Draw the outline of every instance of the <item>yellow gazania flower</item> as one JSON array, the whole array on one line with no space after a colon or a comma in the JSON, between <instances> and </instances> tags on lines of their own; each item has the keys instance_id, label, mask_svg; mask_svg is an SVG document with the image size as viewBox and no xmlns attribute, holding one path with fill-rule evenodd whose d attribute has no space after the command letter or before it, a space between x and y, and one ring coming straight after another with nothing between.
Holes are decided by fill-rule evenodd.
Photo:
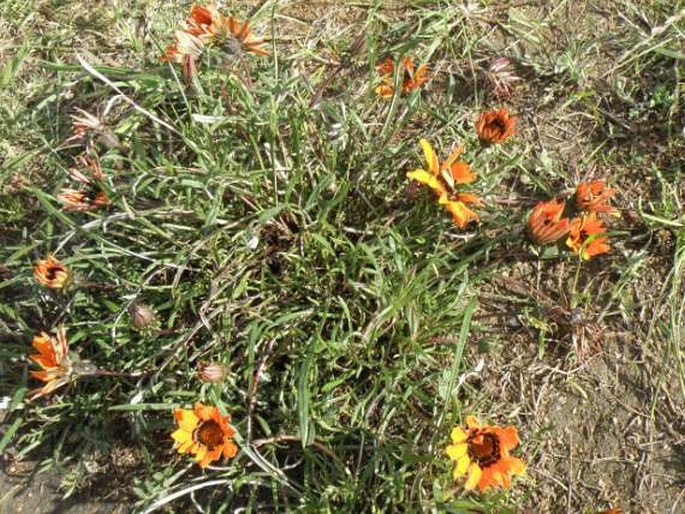
<instances>
[{"instance_id":1,"label":"yellow gazania flower","mask_svg":"<svg viewBox=\"0 0 685 514\"><path fill-rule=\"evenodd\" d=\"M464 488L471 491L477 487L482 492L491 487L510 488L512 475L522 475L525 471L526 467L522 460L509 456L509 451L515 448L520 443L516 428L512 426L504 428L496 426L482 425L474 416L467 416L467 431L456 426L452 431L451 436L452 444L445 449L449 458L454 461L453 478L456 479L467 476Z\"/></svg>"},{"instance_id":2,"label":"yellow gazania flower","mask_svg":"<svg viewBox=\"0 0 685 514\"><path fill-rule=\"evenodd\" d=\"M174 411L174 416L179 427L171 436L178 445L177 449L178 453L195 455L195 460L202 469L222 456L227 459L235 456L238 450L232 438L235 434L234 430L229 424L231 416L222 416L216 406L207 406L198 401L192 410L179 408Z\"/></svg>"},{"instance_id":3,"label":"yellow gazania flower","mask_svg":"<svg viewBox=\"0 0 685 514\"><path fill-rule=\"evenodd\" d=\"M477 205L482 205L482 203L478 197L470 193L465 193L461 194L457 194L455 200L448 200L446 194L439 199L440 204L445 206L446 210L452 215L454 224L459 228L462 229L469 225L471 222L480 220L478 215L465 204L470 203Z\"/></svg>"},{"instance_id":4,"label":"yellow gazania flower","mask_svg":"<svg viewBox=\"0 0 685 514\"><path fill-rule=\"evenodd\" d=\"M407 173L407 177L429 187L438 196L438 203L446 208L452 215L455 225L459 228L463 228L473 221L479 221L479 216L466 205L471 204L478 206L483 205L479 197L472 193L462 193L455 190L457 186L471 183L476 180L477 175L471 171L470 167L466 162L458 160L462 152L461 146L451 153L444 162L440 163L431 144L425 139L421 139L419 143L423 151L427 169L417 169Z\"/></svg>"},{"instance_id":5,"label":"yellow gazania flower","mask_svg":"<svg viewBox=\"0 0 685 514\"><path fill-rule=\"evenodd\" d=\"M64 288L70 283L71 277L68 267L61 262L52 254L48 254L47 258L43 260L39 260L34 264L33 271L35 280L40 284L49 288L58 289Z\"/></svg>"},{"instance_id":6,"label":"yellow gazania flower","mask_svg":"<svg viewBox=\"0 0 685 514\"><path fill-rule=\"evenodd\" d=\"M419 143L423 151L427 166L427 169L417 169L407 173L407 177L431 188L436 194L440 198L456 185L469 184L476 180L477 175L471 172L469 165L462 161L457 161L463 150L461 146L456 149L441 165L431 144L425 139L420 139Z\"/></svg>"}]
</instances>

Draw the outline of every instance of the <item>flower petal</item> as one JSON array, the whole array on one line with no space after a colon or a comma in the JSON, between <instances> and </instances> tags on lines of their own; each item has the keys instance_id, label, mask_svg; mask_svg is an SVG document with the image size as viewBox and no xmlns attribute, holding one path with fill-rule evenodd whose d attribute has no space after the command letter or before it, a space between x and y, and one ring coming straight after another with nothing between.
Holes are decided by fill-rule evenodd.
<instances>
[{"instance_id":1,"label":"flower petal","mask_svg":"<svg viewBox=\"0 0 685 514\"><path fill-rule=\"evenodd\" d=\"M428 166L429 171L435 176L438 176L440 170L439 167L439 163L436 155L430 143L425 139L420 139L419 142L423 150L424 156Z\"/></svg>"},{"instance_id":2,"label":"flower petal","mask_svg":"<svg viewBox=\"0 0 685 514\"><path fill-rule=\"evenodd\" d=\"M193 410L195 414L199 419L203 420L207 420L212 419L214 414L217 409L215 406L205 405L200 402L196 402Z\"/></svg>"},{"instance_id":3,"label":"flower petal","mask_svg":"<svg viewBox=\"0 0 685 514\"><path fill-rule=\"evenodd\" d=\"M479 429L481 428L481 424L479 420L474 416L467 416L466 421L467 425L469 429Z\"/></svg>"},{"instance_id":4,"label":"flower petal","mask_svg":"<svg viewBox=\"0 0 685 514\"><path fill-rule=\"evenodd\" d=\"M473 490L476 486L480 480L482 475L482 470L477 464L473 463L469 469L469 475L464 487L467 490Z\"/></svg>"},{"instance_id":5,"label":"flower petal","mask_svg":"<svg viewBox=\"0 0 685 514\"><path fill-rule=\"evenodd\" d=\"M472 172L470 167L467 163L462 161L458 161L451 165L450 168L451 174L455 183L458 184L468 184L474 182L478 176Z\"/></svg>"},{"instance_id":6,"label":"flower petal","mask_svg":"<svg viewBox=\"0 0 685 514\"><path fill-rule=\"evenodd\" d=\"M237 446L231 441L226 441L223 446L223 453L224 457L228 458L232 458L237 454L238 450Z\"/></svg>"},{"instance_id":7,"label":"flower petal","mask_svg":"<svg viewBox=\"0 0 685 514\"><path fill-rule=\"evenodd\" d=\"M444 187L437 177L433 175L425 170L421 169L417 169L406 174L407 178L414 180L429 187L439 195L445 194Z\"/></svg>"},{"instance_id":8,"label":"flower petal","mask_svg":"<svg viewBox=\"0 0 685 514\"><path fill-rule=\"evenodd\" d=\"M452 430L451 435L451 439L453 443L457 444L463 442L468 438L468 434L465 431L458 427L456 427Z\"/></svg>"},{"instance_id":9,"label":"flower petal","mask_svg":"<svg viewBox=\"0 0 685 514\"><path fill-rule=\"evenodd\" d=\"M496 435L498 436L501 446L506 450L511 450L515 448L520 442L518 435L517 429L512 426L496 430Z\"/></svg>"},{"instance_id":10,"label":"flower petal","mask_svg":"<svg viewBox=\"0 0 685 514\"><path fill-rule=\"evenodd\" d=\"M188 453L192 453L192 447L193 447L195 443L194 442L191 437L191 439L180 444L179 445L177 449L178 453L181 454Z\"/></svg>"},{"instance_id":11,"label":"flower petal","mask_svg":"<svg viewBox=\"0 0 685 514\"><path fill-rule=\"evenodd\" d=\"M202 467L205 468L208 463L203 464L204 459L207 454L207 449L206 447L202 445L198 445L197 452L195 457L195 461Z\"/></svg>"},{"instance_id":12,"label":"flower petal","mask_svg":"<svg viewBox=\"0 0 685 514\"><path fill-rule=\"evenodd\" d=\"M456 478L464 476L471 463L471 461L467 453L458 460L454 470L453 475Z\"/></svg>"},{"instance_id":13,"label":"flower petal","mask_svg":"<svg viewBox=\"0 0 685 514\"><path fill-rule=\"evenodd\" d=\"M477 214L466 206L463 202L457 201L448 201L444 207L452 214L454 224L460 229L464 228L473 221L477 221L480 219Z\"/></svg>"},{"instance_id":14,"label":"flower petal","mask_svg":"<svg viewBox=\"0 0 685 514\"><path fill-rule=\"evenodd\" d=\"M179 428L171 434L172 439L178 443L184 443L188 441L192 441L192 433Z\"/></svg>"},{"instance_id":15,"label":"flower petal","mask_svg":"<svg viewBox=\"0 0 685 514\"><path fill-rule=\"evenodd\" d=\"M196 415L192 410L182 409L176 409L174 412L174 416L180 429L190 433L195 429L199 421L199 419Z\"/></svg>"},{"instance_id":16,"label":"flower petal","mask_svg":"<svg viewBox=\"0 0 685 514\"><path fill-rule=\"evenodd\" d=\"M523 475L526 471L526 464L519 458L512 457L508 460L509 470L509 474L514 475Z\"/></svg>"},{"instance_id":17,"label":"flower petal","mask_svg":"<svg viewBox=\"0 0 685 514\"><path fill-rule=\"evenodd\" d=\"M447 446L446 453L451 460L457 461L467 453L468 446L465 442L460 444L452 445Z\"/></svg>"}]
</instances>

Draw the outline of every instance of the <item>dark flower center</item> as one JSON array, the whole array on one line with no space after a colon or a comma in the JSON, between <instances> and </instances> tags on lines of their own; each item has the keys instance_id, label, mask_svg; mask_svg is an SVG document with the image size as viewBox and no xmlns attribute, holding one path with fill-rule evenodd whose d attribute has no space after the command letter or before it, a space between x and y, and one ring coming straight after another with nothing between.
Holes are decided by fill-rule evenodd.
<instances>
[{"instance_id":1,"label":"dark flower center","mask_svg":"<svg viewBox=\"0 0 685 514\"><path fill-rule=\"evenodd\" d=\"M91 204L98 200L100 193L97 189L92 188L85 193L85 198L89 204Z\"/></svg>"},{"instance_id":2,"label":"dark flower center","mask_svg":"<svg viewBox=\"0 0 685 514\"><path fill-rule=\"evenodd\" d=\"M403 82L406 83L410 82L413 80L413 76L412 72L408 68L404 68L403 73Z\"/></svg>"},{"instance_id":3,"label":"dark flower center","mask_svg":"<svg viewBox=\"0 0 685 514\"><path fill-rule=\"evenodd\" d=\"M209 420L205 421L202 421L193 433L194 440L202 444L208 448L208 450L212 450L223 443L223 432L219 424L213 420Z\"/></svg>"},{"instance_id":4,"label":"dark flower center","mask_svg":"<svg viewBox=\"0 0 685 514\"><path fill-rule=\"evenodd\" d=\"M500 441L493 433L477 434L468 439L468 453L470 458L478 463L479 467L484 468L491 466L500 460Z\"/></svg>"},{"instance_id":5,"label":"dark flower center","mask_svg":"<svg viewBox=\"0 0 685 514\"><path fill-rule=\"evenodd\" d=\"M61 267L55 266L53 267L48 267L46 271L46 278L49 280L54 280L56 277L58 272L62 271Z\"/></svg>"},{"instance_id":6,"label":"dark flower center","mask_svg":"<svg viewBox=\"0 0 685 514\"><path fill-rule=\"evenodd\" d=\"M500 118L496 118L491 121L491 126L494 126L500 133L504 133L506 129L506 127L502 119Z\"/></svg>"}]
</instances>

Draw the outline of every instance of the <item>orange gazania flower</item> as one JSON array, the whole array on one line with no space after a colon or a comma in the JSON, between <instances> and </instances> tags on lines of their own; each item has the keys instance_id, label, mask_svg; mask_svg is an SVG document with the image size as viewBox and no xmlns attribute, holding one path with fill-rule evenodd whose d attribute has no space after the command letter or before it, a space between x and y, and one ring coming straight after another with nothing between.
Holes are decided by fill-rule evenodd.
<instances>
[{"instance_id":1,"label":"orange gazania flower","mask_svg":"<svg viewBox=\"0 0 685 514\"><path fill-rule=\"evenodd\" d=\"M619 211L607 203L614 194L616 190L607 188L605 182L601 180L593 181L579 184L575 193L575 200L577 208L588 212L605 213L614 216L620 216Z\"/></svg>"},{"instance_id":2,"label":"orange gazania flower","mask_svg":"<svg viewBox=\"0 0 685 514\"><path fill-rule=\"evenodd\" d=\"M406 94L422 86L428 80L426 64L421 64L416 69L413 60L411 57L405 57L400 62L398 70L402 75L400 89L402 94ZM394 79L393 74L395 67L392 57L388 57L385 61L377 66L377 71L381 77L381 84L375 90L376 94L382 98L391 98L394 92Z\"/></svg>"},{"instance_id":3,"label":"orange gazania flower","mask_svg":"<svg viewBox=\"0 0 685 514\"><path fill-rule=\"evenodd\" d=\"M523 461L509 455L510 450L514 449L520 442L516 428L512 426L504 428L496 426L482 425L473 415L466 418L467 430L456 427L452 430L451 436L452 444L446 448L446 452L450 459L455 461L453 475L455 479L466 476L465 490L472 490L477 486L481 492L491 487L509 488L511 484L511 476L521 475L525 472L526 467Z\"/></svg>"},{"instance_id":4,"label":"orange gazania flower","mask_svg":"<svg viewBox=\"0 0 685 514\"><path fill-rule=\"evenodd\" d=\"M187 453L195 455L195 461L203 468L222 457L231 458L237 454L237 447L232 439L236 432L229 424L231 416L222 416L217 407L204 405L198 401L192 410L182 409L175 409L174 416L179 427L171 436L177 444L177 451L182 454Z\"/></svg>"},{"instance_id":5,"label":"orange gazania flower","mask_svg":"<svg viewBox=\"0 0 685 514\"><path fill-rule=\"evenodd\" d=\"M438 196L438 203L444 206L452 214L455 225L459 228L463 228L473 221L479 221L479 216L466 205L471 204L478 206L482 205L481 201L475 194L458 192L455 190L457 186L471 183L476 180L477 175L471 171L470 166L465 162L458 160L462 152L462 146L458 147L443 163L439 163L438 159L430 143L422 138L419 142L422 148L427 165L427 169L418 169L407 173L407 177L429 187Z\"/></svg>"},{"instance_id":6,"label":"orange gazania flower","mask_svg":"<svg viewBox=\"0 0 685 514\"><path fill-rule=\"evenodd\" d=\"M555 199L545 202L539 202L533 209L528 219L528 227L530 235L534 242L540 245L550 244L557 241L568 233L570 223L568 218L562 218L566 205L565 201Z\"/></svg>"},{"instance_id":7,"label":"orange gazania flower","mask_svg":"<svg viewBox=\"0 0 685 514\"><path fill-rule=\"evenodd\" d=\"M189 15L186 21L188 33L197 36L212 36L221 30L223 18L217 7L212 4L206 6L197 4L193 4Z\"/></svg>"},{"instance_id":8,"label":"orange gazania flower","mask_svg":"<svg viewBox=\"0 0 685 514\"><path fill-rule=\"evenodd\" d=\"M570 227L569 236L566 241L566 245L576 253L584 260L588 260L595 256L609 252L611 246L607 243L608 238L602 236L606 231L601 222L597 217L595 213L590 213L574 219L571 223Z\"/></svg>"},{"instance_id":9,"label":"orange gazania flower","mask_svg":"<svg viewBox=\"0 0 685 514\"><path fill-rule=\"evenodd\" d=\"M66 287L69 283L71 279L71 275L67 266L62 263L52 254L48 254L47 259L39 260L33 266L34 279L40 284L49 288L58 289Z\"/></svg>"},{"instance_id":10,"label":"orange gazania flower","mask_svg":"<svg viewBox=\"0 0 685 514\"><path fill-rule=\"evenodd\" d=\"M238 42L243 50L258 55L269 55L268 49L263 48L265 41L254 36L251 31L248 21L240 22L233 16L225 17L213 3L205 6L194 4L191 8L190 14L186 21L187 25L186 32L197 37L205 44L209 46L219 46L230 45L231 38Z\"/></svg>"},{"instance_id":11,"label":"orange gazania flower","mask_svg":"<svg viewBox=\"0 0 685 514\"><path fill-rule=\"evenodd\" d=\"M72 362L69 358L65 327L61 324L57 330L55 336L42 332L34 337L32 345L39 353L28 356L43 369L39 371L31 371L31 376L46 383L43 387L31 391L29 399L34 399L48 394L73 380L74 376Z\"/></svg>"},{"instance_id":12,"label":"orange gazania flower","mask_svg":"<svg viewBox=\"0 0 685 514\"><path fill-rule=\"evenodd\" d=\"M500 143L507 138L514 134L517 117L511 116L505 108L501 108L498 110L490 111L481 113L476 124L476 130L479 138L483 143L490 144Z\"/></svg>"}]
</instances>

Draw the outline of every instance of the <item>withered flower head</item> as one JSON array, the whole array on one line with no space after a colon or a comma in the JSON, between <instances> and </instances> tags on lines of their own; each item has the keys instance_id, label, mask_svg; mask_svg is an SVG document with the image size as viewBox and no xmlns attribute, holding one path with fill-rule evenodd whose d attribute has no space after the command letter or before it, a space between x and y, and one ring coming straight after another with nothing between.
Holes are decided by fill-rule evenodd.
<instances>
[{"instance_id":1,"label":"withered flower head","mask_svg":"<svg viewBox=\"0 0 685 514\"><path fill-rule=\"evenodd\" d=\"M204 49L204 44L199 38L185 31L177 30L174 35L175 42L167 47L164 54L161 58L161 62L174 62L182 65L182 72L183 76L186 80L190 80L197 73L197 67L196 63Z\"/></svg>"},{"instance_id":2,"label":"withered flower head","mask_svg":"<svg viewBox=\"0 0 685 514\"><path fill-rule=\"evenodd\" d=\"M203 382L212 383L216 384L222 382L227 376L227 367L217 362L203 362L198 363L196 374L196 377Z\"/></svg>"},{"instance_id":3,"label":"withered flower head","mask_svg":"<svg viewBox=\"0 0 685 514\"><path fill-rule=\"evenodd\" d=\"M109 206L111 203L104 192L95 190L82 191L66 188L58 195L58 199L64 204L62 209L69 211L89 211Z\"/></svg>"},{"instance_id":4,"label":"withered flower head","mask_svg":"<svg viewBox=\"0 0 685 514\"><path fill-rule=\"evenodd\" d=\"M618 210L609 205L609 201L617 190L607 188L604 180L596 180L594 181L579 184L575 193L575 199L577 208L586 212L605 213L614 216L621 216Z\"/></svg>"},{"instance_id":5,"label":"withered flower head","mask_svg":"<svg viewBox=\"0 0 685 514\"><path fill-rule=\"evenodd\" d=\"M471 491L477 487L482 492L492 487L496 487L508 489L511 485L511 476L522 475L526 469L526 465L521 459L510 456L509 452L519 445L517 429L512 426L502 428L498 426L483 425L474 416L467 416L467 430L457 427L452 430L451 437L452 444L446 448L447 455L454 463L453 477L456 479L467 476L464 488Z\"/></svg>"},{"instance_id":6,"label":"withered flower head","mask_svg":"<svg viewBox=\"0 0 685 514\"><path fill-rule=\"evenodd\" d=\"M509 137L514 134L517 120L517 117L511 116L505 108L501 108L498 110L490 111L481 113L476 124L476 129L479 139L486 144L493 144L500 143Z\"/></svg>"},{"instance_id":7,"label":"withered flower head","mask_svg":"<svg viewBox=\"0 0 685 514\"><path fill-rule=\"evenodd\" d=\"M188 409L175 409L174 416L179 427L171 436L177 446L178 453L195 455L195 461L201 468L205 468L212 462L222 458L232 458L237 454L238 449L233 440L236 431L229 425L231 416L221 416L218 407L205 405L198 401L192 410Z\"/></svg>"},{"instance_id":8,"label":"withered flower head","mask_svg":"<svg viewBox=\"0 0 685 514\"><path fill-rule=\"evenodd\" d=\"M584 260L588 260L597 255L610 252L610 246L607 242L608 238L603 236L606 232L601 221L597 217L595 213L589 213L573 220L570 225L569 236L566 241L566 245Z\"/></svg>"},{"instance_id":9,"label":"withered flower head","mask_svg":"<svg viewBox=\"0 0 685 514\"><path fill-rule=\"evenodd\" d=\"M499 57L492 62L489 67L486 76L492 90L495 95L501 98L509 97L512 93L514 84L523 79L515 74L512 64L511 59L504 57Z\"/></svg>"},{"instance_id":10,"label":"withered flower head","mask_svg":"<svg viewBox=\"0 0 685 514\"><path fill-rule=\"evenodd\" d=\"M71 275L68 267L63 264L52 254L48 254L47 258L43 260L38 260L34 265L33 270L35 280L40 284L53 289L60 289L65 287L71 282Z\"/></svg>"},{"instance_id":11,"label":"withered flower head","mask_svg":"<svg viewBox=\"0 0 685 514\"><path fill-rule=\"evenodd\" d=\"M73 130L73 135L68 138L66 142L73 141L87 141L89 147L92 143L91 135L96 135L98 140L107 148L113 148L119 146L119 141L115 133L98 117L82 109L75 108L76 114L71 115Z\"/></svg>"},{"instance_id":12,"label":"withered flower head","mask_svg":"<svg viewBox=\"0 0 685 514\"><path fill-rule=\"evenodd\" d=\"M128 311L132 323L135 328L139 330L147 330L156 328L157 322L156 316L152 308L145 304L136 302L129 306Z\"/></svg>"},{"instance_id":13,"label":"withered flower head","mask_svg":"<svg viewBox=\"0 0 685 514\"><path fill-rule=\"evenodd\" d=\"M557 241L568 233L570 223L568 218L562 218L566 205L565 201L554 199L546 202L540 202L534 207L529 216L528 221L528 229L532 239L536 243L540 245L550 244Z\"/></svg>"},{"instance_id":14,"label":"withered flower head","mask_svg":"<svg viewBox=\"0 0 685 514\"><path fill-rule=\"evenodd\" d=\"M92 157L89 155L79 155L76 159L77 165L69 169L70 176L75 180L83 184L90 185L96 182L101 182L104 178L104 174L101 167L99 159L96 157Z\"/></svg>"},{"instance_id":15,"label":"withered flower head","mask_svg":"<svg viewBox=\"0 0 685 514\"><path fill-rule=\"evenodd\" d=\"M197 37L183 30L177 30L174 34L175 43L168 46L164 54L161 58L162 62L169 62L182 63L186 57L196 60L200 57L204 49L204 43Z\"/></svg>"},{"instance_id":16,"label":"withered flower head","mask_svg":"<svg viewBox=\"0 0 685 514\"><path fill-rule=\"evenodd\" d=\"M99 161L95 158L80 156L77 161L81 166L70 169L70 177L88 187L83 190L77 190L70 188L64 188L58 196L58 199L64 203L63 208L70 211L88 211L110 206L111 202L100 186L100 182L104 179L104 175L100 166Z\"/></svg>"}]
</instances>

